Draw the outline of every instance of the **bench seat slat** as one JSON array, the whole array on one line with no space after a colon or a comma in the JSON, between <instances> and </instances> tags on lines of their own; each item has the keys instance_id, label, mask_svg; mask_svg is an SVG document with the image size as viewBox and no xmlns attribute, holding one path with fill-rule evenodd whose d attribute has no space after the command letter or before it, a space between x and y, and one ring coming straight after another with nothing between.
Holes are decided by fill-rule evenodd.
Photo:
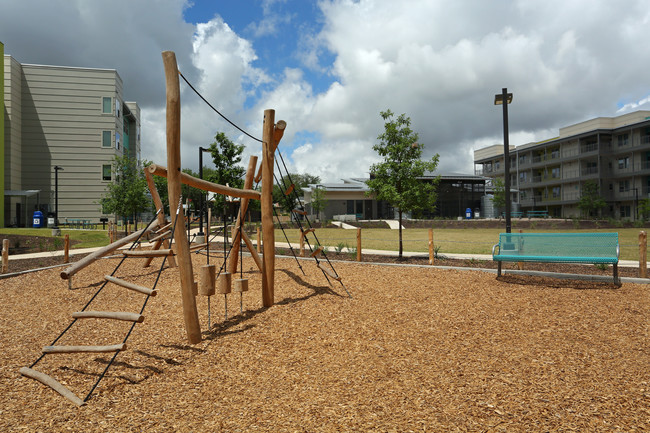
<instances>
[{"instance_id":1,"label":"bench seat slat","mask_svg":"<svg viewBox=\"0 0 650 433\"><path fill-rule=\"evenodd\" d=\"M493 256L493 260L500 261L509 261L516 262L525 261L546 262L569 263L587 263L591 264L602 263L618 263L618 258L614 257L586 257L540 256L516 255L507 255L502 254Z\"/></svg>"}]
</instances>

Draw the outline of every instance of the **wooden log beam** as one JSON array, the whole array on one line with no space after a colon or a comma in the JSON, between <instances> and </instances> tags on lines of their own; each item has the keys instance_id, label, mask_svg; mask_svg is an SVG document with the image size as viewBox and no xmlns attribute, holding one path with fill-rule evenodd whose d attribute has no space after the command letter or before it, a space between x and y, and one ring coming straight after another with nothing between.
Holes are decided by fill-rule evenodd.
<instances>
[{"instance_id":1,"label":"wooden log beam","mask_svg":"<svg viewBox=\"0 0 650 433\"><path fill-rule=\"evenodd\" d=\"M190 344L197 344L202 340L199 320L194 292L194 279L192 265L187 236L182 228L185 227L183 214L177 210L181 199L181 159L180 154L181 118L180 89L177 64L174 52L166 51L162 53L166 80L166 132L167 162L169 167L168 182L168 193L173 226L179 228L175 232L175 237L177 248L178 265L180 273L182 306L187 337Z\"/></svg>"},{"instance_id":2,"label":"wooden log beam","mask_svg":"<svg viewBox=\"0 0 650 433\"><path fill-rule=\"evenodd\" d=\"M73 312L72 317L76 319L95 318L108 319L141 323L144 321L144 316L138 313L124 312L96 311L83 311L79 312Z\"/></svg>"},{"instance_id":3,"label":"wooden log beam","mask_svg":"<svg viewBox=\"0 0 650 433\"><path fill-rule=\"evenodd\" d=\"M154 221L147 229L143 229L116 241L104 247L99 249L76 262L61 272L60 275L62 279L68 279L76 273L91 264L96 260L113 252L123 246L136 240L141 234L143 235L147 232L151 231L158 227L158 223Z\"/></svg>"},{"instance_id":4,"label":"wooden log beam","mask_svg":"<svg viewBox=\"0 0 650 433\"><path fill-rule=\"evenodd\" d=\"M253 199L260 200L261 196L261 192L248 189L239 189L221 185L197 178L181 172L179 181L182 183L199 189L233 197ZM150 164L147 168L152 174L167 178L169 179L168 169L166 167L155 164Z\"/></svg>"},{"instance_id":5,"label":"wooden log beam","mask_svg":"<svg viewBox=\"0 0 650 433\"><path fill-rule=\"evenodd\" d=\"M19 371L21 375L35 380L51 388L62 396L73 402L76 406L81 406L85 405L85 402L74 394L70 390L50 376L27 367L22 367Z\"/></svg>"},{"instance_id":6,"label":"wooden log beam","mask_svg":"<svg viewBox=\"0 0 650 433\"><path fill-rule=\"evenodd\" d=\"M126 343L120 343L120 344L100 346L75 346L71 345L67 346L46 346L42 349L42 353L51 354L74 353L107 353L119 351L126 350Z\"/></svg>"},{"instance_id":7,"label":"wooden log beam","mask_svg":"<svg viewBox=\"0 0 650 433\"><path fill-rule=\"evenodd\" d=\"M152 296L156 296L157 294L156 290L152 289L129 282L109 275L105 275L104 279L122 287L147 295Z\"/></svg>"},{"instance_id":8,"label":"wooden log beam","mask_svg":"<svg viewBox=\"0 0 650 433\"><path fill-rule=\"evenodd\" d=\"M122 253L124 256L131 257L142 258L171 256L175 253L170 249L159 249L157 250L123 250Z\"/></svg>"}]
</instances>

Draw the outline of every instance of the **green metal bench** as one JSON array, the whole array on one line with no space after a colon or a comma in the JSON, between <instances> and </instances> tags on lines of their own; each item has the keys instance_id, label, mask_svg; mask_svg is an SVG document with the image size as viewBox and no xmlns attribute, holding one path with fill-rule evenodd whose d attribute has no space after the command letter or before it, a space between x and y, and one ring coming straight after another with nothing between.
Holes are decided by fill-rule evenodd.
<instances>
[{"instance_id":1,"label":"green metal bench","mask_svg":"<svg viewBox=\"0 0 650 433\"><path fill-rule=\"evenodd\" d=\"M499 243L494 245L492 249L493 260L498 262L498 277L502 272L502 262L537 262L560 263L613 264L613 271L614 283L619 286L621 285L618 273L619 252L618 233L499 233Z\"/></svg>"},{"instance_id":2,"label":"green metal bench","mask_svg":"<svg viewBox=\"0 0 650 433\"><path fill-rule=\"evenodd\" d=\"M532 218L547 218L548 216L548 211L542 210L538 211L527 211L527 216L529 219Z\"/></svg>"}]
</instances>

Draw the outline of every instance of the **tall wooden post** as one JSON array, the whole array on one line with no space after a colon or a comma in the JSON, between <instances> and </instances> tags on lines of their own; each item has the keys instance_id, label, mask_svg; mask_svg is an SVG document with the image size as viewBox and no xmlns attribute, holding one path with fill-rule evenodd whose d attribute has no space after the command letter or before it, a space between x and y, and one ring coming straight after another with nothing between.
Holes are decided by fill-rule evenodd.
<instances>
[{"instance_id":1,"label":"tall wooden post","mask_svg":"<svg viewBox=\"0 0 650 433\"><path fill-rule=\"evenodd\" d=\"M176 253L178 257L178 264L181 280L182 305L186 331L189 342L195 344L201 341L201 333L195 297L193 293L194 281L191 259L187 237L184 228L184 220L183 213L177 211L181 198L180 123L181 115L179 79L176 58L174 52L166 51L162 53L166 80L166 93L167 97L166 116L167 155L168 167L168 191L172 223L176 228L175 233Z\"/></svg>"},{"instance_id":2,"label":"tall wooden post","mask_svg":"<svg viewBox=\"0 0 650 433\"><path fill-rule=\"evenodd\" d=\"M435 260L434 244L433 237L433 228L429 228L429 241L428 245L429 249L429 264L434 266Z\"/></svg>"},{"instance_id":3,"label":"tall wooden post","mask_svg":"<svg viewBox=\"0 0 650 433\"><path fill-rule=\"evenodd\" d=\"M64 238L64 263L69 263L69 251L70 243L69 234L66 234Z\"/></svg>"},{"instance_id":4,"label":"tall wooden post","mask_svg":"<svg viewBox=\"0 0 650 433\"><path fill-rule=\"evenodd\" d=\"M357 229L357 261L360 262L362 261L362 252L361 229L359 226Z\"/></svg>"},{"instance_id":5,"label":"tall wooden post","mask_svg":"<svg viewBox=\"0 0 650 433\"><path fill-rule=\"evenodd\" d=\"M263 248L262 295L263 307L271 307L274 303L274 279L275 249L273 215L273 200L272 196L274 164L274 153L275 147L273 142L274 134L275 111L267 108L264 112L263 132L262 185L261 209L262 233L264 239Z\"/></svg>"},{"instance_id":6,"label":"tall wooden post","mask_svg":"<svg viewBox=\"0 0 650 433\"><path fill-rule=\"evenodd\" d=\"M3 239L2 246L2 273L7 273L8 271L9 246L9 240L7 239Z\"/></svg>"},{"instance_id":7,"label":"tall wooden post","mask_svg":"<svg viewBox=\"0 0 650 433\"><path fill-rule=\"evenodd\" d=\"M643 278L647 278L647 236L646 231L640 231L639 236L639 277Z\"/></svg>"}]
</instances>

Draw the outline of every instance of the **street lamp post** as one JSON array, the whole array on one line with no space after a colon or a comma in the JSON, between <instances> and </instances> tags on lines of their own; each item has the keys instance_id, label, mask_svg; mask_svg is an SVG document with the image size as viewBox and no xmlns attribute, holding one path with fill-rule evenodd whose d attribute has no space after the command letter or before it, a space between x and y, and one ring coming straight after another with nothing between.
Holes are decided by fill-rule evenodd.
<instances>
[{"instance_id":1,"label":"street lamp post","mask_svg":"<svg viewBox=\"0 0 650 433\"><path fill-rule=\"evenodd\" d=\"M199 244L205 242L205 234L203 230L204 206L204 192L202 191L200 195L199 212L199 229L196 240ZM210 152L210 148L199 147L199 178L203 180L203 152ZM211 228L207 227L208 234Z\"/></svg>"},{"instance_id":2,"label":"street lamp post","mask_svg":"<svg viewBox=\"0 0 650 433\"><path fill-rule=\"evenodd\" d=\"M511 208L510 185L509 137L508 128L508 104L510 104L513 98L513 94L507 92L507 88L503 88L501 94L495 95L494 105L503 105L503 121L504 143L504 160L505 168L504 166L505 174L504 172L505 180L505 207L506 233L511 233Z\"/></svg>"},{"instance_id":3,"label":"street lamp post","mask_svg":"<svg viewBox=\"0 0 650 433\"><path fill-rule=\"evenodd\" d=\"M59 208L58 203L58 173L60 170L64 170L63 168L57 165L58 166L54 166L55 174L55 209L54 226L52 229L52 235L56 236L60 235L60 231L58 225L58 212Z\"/></svg>"}]
</instances>

